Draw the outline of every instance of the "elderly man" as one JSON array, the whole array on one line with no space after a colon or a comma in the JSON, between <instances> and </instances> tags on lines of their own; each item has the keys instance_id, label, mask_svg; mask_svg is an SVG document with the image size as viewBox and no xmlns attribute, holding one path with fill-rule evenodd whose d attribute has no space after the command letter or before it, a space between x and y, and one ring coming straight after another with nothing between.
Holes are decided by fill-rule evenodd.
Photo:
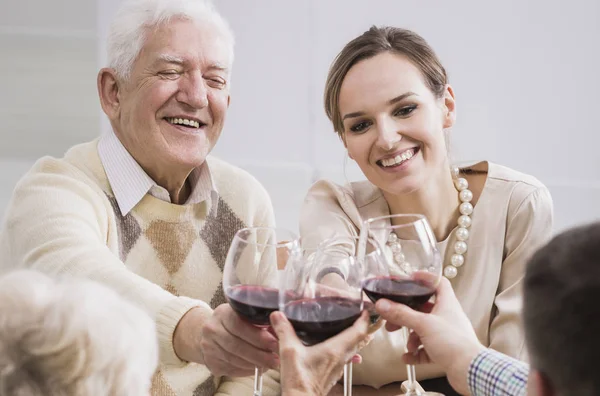
<instances>
[{"instance_id":1,"label":"elderly man","mask_svg":"<svg viewBox=\"0 0 600 396\"><path fill-rule=\"evenodd\" d=\"M230 100L230 82L233 57L233 36L226 23L208 2L198 0L125 0L110 27L107 47L109 67L100 70L97 81L101 105L112 126L100 139L73 147L61 159L43 158L26 174L15 189L0 238L0 256L4 262L52 273L72 274L103 282L144 308L155 320L159 339L160 367L153 381L153 395L212 395L217 391L229 394L240 394L251 391L248 377L242 381L219 381L219 376L238 377L254 374L254 367L274 368L278 367L277 340L272 334L241 321L225 302L221 281L225 257L234 233L245 226L271 226L274 221L270 199L262 186L246 172L208 155L219 138ZM265 395L278 393L279 384L271 377L265 376Z\"/></svg>"}]
</instances>

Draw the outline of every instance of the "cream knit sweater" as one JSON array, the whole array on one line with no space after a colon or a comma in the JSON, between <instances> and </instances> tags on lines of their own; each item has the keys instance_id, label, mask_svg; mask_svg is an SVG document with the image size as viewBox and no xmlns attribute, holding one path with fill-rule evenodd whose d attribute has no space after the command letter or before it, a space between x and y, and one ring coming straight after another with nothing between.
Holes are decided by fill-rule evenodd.
<instances>
[{"instance_id":1,"label":"cream knit sweater","mask_svg":"<svg viewBox=\"0 0 600 396\"><path fill-rule=\"evenodd\" d=\"M207 158L219 197L209 208L206 202L182 206L162 201L148 194L125 217L121 215L97 152L97 141L72 147L62 159L45 157L38 161L16 186L0 236L0 268L4 271L19 267L34 268L47 273L68 274L99 281L115 289L128 299L136 303L156 320L160 352L160 367L153 379L152 394L156 396L194 396L219 394L239 395L252 393L252 379L213 378L205 366L181 361L175 354L172 344L173 331L181 317L193 307L201 307L208 318L216 306L225 302L221 280L225 257L234 234L238 229L248 226L273 226L274 219L270 198L262 186L246 172L214 158ZM264 378L265 395L279 394L278 374L270 371Z\"/></svg>"}]
</instances>

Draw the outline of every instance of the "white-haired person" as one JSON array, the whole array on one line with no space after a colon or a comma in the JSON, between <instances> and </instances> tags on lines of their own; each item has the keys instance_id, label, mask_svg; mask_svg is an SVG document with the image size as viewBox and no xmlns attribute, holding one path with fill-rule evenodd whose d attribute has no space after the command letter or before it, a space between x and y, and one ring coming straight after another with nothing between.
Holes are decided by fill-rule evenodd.
<instances>
[{"instance_id":1,"label":"white-haired person","mask_svg":"<svg viewBox=\"0 0 600 396\"><path fill-rule=\"evenodd\" d=\"M145 396L149 394L152 375L157 367L158 355L155 324L148 315L107 287L95 282L70 278L53 279L39 272L28 270L19 270L7 274L0 278L0 396Z\"/></svg>"},{"instance_id":2,"label":"white-haired person","mask_svg":"<svg viewBox=\"0 0 600 396\"><path fill-rule=\"evenodd\" d=\"M274 216L270 199L264 188L247 172L209 155L221 133L229 104L234 38L229 26L207 0L124 0L109 29L107 47L108 65L99 71L97 81L100 103L111 124L98 139L72 147L62 158L42 157L18 184L6 211L6 222L0 234L0 257L17 267L32 268L45 272L81 276L104 283L140 306L155 320L158 335L160 363L152 391L154 395L211 395L217 392L238 395L252 391L252 377L255 367L276 368L278 364L276 337L241 320L226 303L222 285L222 271L227 250L236 231L247 226L273 226ZM264 377L264 395L279 394L278 373L269 370Z\"/></svg>"}]
</instances>

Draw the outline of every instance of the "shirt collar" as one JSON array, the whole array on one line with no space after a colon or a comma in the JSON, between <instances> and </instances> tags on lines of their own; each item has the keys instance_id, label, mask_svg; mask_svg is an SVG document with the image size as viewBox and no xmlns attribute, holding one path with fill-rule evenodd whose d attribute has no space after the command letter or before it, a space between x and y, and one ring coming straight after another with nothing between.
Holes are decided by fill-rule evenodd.
<instances>
[{"instance_id":1,"label":"shirt collar","mask_svg":"<svg viewBox=\"0 0 600 396\"><path fill-rule=\"evenodd\" d=\"M156 198L167 202L171 202L168 191L156 183L143 169L123 145L113 131L109 129L100 139L98 146L98 152L109 182L122 215L127 215L142 199L148 193ZM189 176L189 182L191 183L192 191L185 204L195 204L205 201L215 201L217 192L207 160L202 165L194 169Z\"/></svg>"}]
</instances>

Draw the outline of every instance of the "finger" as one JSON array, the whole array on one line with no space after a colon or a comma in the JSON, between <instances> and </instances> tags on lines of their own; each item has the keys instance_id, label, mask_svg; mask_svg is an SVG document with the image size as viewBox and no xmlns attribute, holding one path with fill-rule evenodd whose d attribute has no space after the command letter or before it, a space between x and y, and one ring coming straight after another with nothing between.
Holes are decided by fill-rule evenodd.
<instances>
[{"instance_id":1,"label":"finger","mask_svg":"<svg viewBox=\"0 0 600 396\"><path fill-rule=\"evenodd\" d=\"M393 332L398 330L402 328L402 326L398 326L387 321L385 327L388 332Z\"/></svg>"},{"instance_id":2,"label":"finger","mask_svg":"<svg viewBox=\"0 0 600 396\"><path fill-rule=\"evenodd\" d=\"M362 363L362 356L358 354L355 354L350 360L351 363L358 364Z\"/></svg>"},{"instance_id":3,"label":"finger","mask_svg":"<svg viewBox=\"0 0 600 396\"><path fill-rule=\"evenodd\" d=\"M296 334L294 328L282 312L274 311L270 316L271 325L278 339L281 346L296 346L301 344L301 343Z\"/></svg>"},{"instance_id":4,"label":"finger","mask_svg":"<svg viewBox=\"0 0 600 396\"><path fill-rule=\"evenodd\" d=\"M216 358L215 361L211 365L211 372L216 375L220 374L224 374L233 377L240 377L249 376L253 374L255 370L255 366L248 362L244 360L238 359L231 359L227 360L219 358Z\"/></svg>"},{"instance_id":5,"label":"finger","mask_svg":"<svg viewBox=\"0 0 600 396\"><path fill-rule=\"evenodd\" d=\"M252 366L259 367L266 367L276 369L278 366L278 359L275 353L256 348L255 346L236 336L231 334L227 334L216 338L215 341L217 345L227 353L229 359L233 359L238 358L250 362ZM267 332L255 328L252 330L258 330L267 334Z\"/></svg>"},{"instance_id":6,"label":"finger","mask_svg":"<svg viewBox=\"0 0 600 396\"><path fill-rule=\"evenodd\" d=\"M427 319L427 315L414 310L402 304L394 303L386 299L381 299L376 303L376 308L382 318L395 325L400 326L406 326L420 333L423 323Z\"/></svg>"},{"instance_id":7,"label":"finger","mask_svg":"<svg viewBox=\"0 0 600 396\"><path fill-rule=\"evenodd\" d=\"M255 348L265 351L272 352L277 352L279 348L277 338L270 333L243 320L231 309L224 314L221 320L223 327L231 334L242 340L246 343L251 345Z\"/></svg>"}]
</instances>

